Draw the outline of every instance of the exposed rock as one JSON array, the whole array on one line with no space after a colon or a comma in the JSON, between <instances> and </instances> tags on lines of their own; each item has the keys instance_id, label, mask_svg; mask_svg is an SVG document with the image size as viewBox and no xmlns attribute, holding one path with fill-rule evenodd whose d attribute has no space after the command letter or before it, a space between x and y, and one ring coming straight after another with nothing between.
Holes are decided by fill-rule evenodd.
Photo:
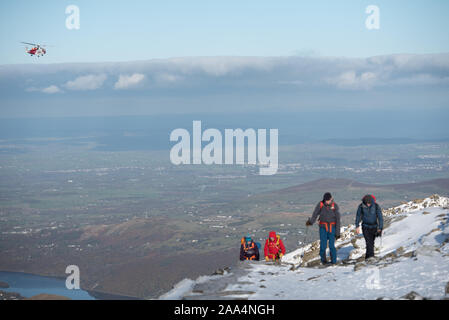
<instances>
[{"instance_id":1,"label":"exposed rock","mask_svg":"<svg viewBox=\"0 0 449 320\"><path fill-rule=\"evenodd\" d=\"M388 260L386 259L392 258L393 258L393 259L397 257L396 251L393 251L383 256L383 259Z\"/></svg>"},{"instance_id":2,"label":"exposed rock","mask_svg":"<svg viewBox=\"0 0 449 320\"><path fill-rule=\"evenodd\" d=\"M426 215L431 213L427 211L423 211L422 214Z\"/></svg>"},{"instance_id":3,"label":"exposed rock","mask_svg":"<svg viewBox=\"0 0 449 320\"><path fill-rule=\"evenodd\" d=\"M438 228L436 228L432 230L425 235L425 236L429 236L431 233L436 232L441 230Z\"/></svg>"},{"instance_id":4,"label":"exposed rock","mask_svg":"<svg viewBox=\"0 0 449 320\"><path fill-rule=\"evenodd\" d=\"M225 267L222 269L220 268L214 271L215 272L211 275L224 275L226 273L231 271L231 268L229 267Z\"/></svg>"},{"instance_id":5,"label":"exposed rock","mask_svg":"<svg viewBox=\"0 0 449 320\"><path fill-rule=\"evenodd\" d=\"M224 275L225 271L224 269L217 269L217 271L216 269L212 275Z\"/></svg>"},{"instance_id":6,"label":"exposed rock","mask_svg":"<svg viewBox=\"0 0 449 320\"><path fill-rule=\"evenodd\" d=\"M407 252L402 255L404 257L410 257L408 258L412 257L416 257L416 253L414 250L412 251Z\"/></svg>"},{"instance_id":7,"label":"exposed rock","mask_svg":"<svg viewBox=\"0 0 449 320\"><path fill-rule=\"evenodd\" d=\"M351 243L355 249L359 249L360 248L357 244L357 238L353 238L351 241Z\"/></svg>"},{"instance_id":8,"label":"exposed rock","mask_svg":"<svg viewBox=\"0 0 449 320\"><path fill-rule=\"evenodd\" d=\"M18 293L13 292L9 292L1 291L0 289L0 300L21 300L25 299Z\"/></svg>"},{"instance_id":9,"label":"exposed rock","mask_svg":"<svg viewBox=\"0 0 449 320\"><path fill-rule=\"evenodd\" d=\"M355 272L366 266L366 264L362 262L359 262L355 264L354 267L354 272Z\"/></svg>"},{"instance_id":10,"label":"exposed rock","mask_svg":"<svg viewBox=\"0 0 449 320\"><path fill-rule=\"evenodd\" d=\"M192 291L192 293L197 293L201 294L205 292L204 291L199 289L195 289L195 287Z\"/></svg>"},{"instance_id":11,"label":"exposed rock","mask_svg":"<svg viewBox=\"0 0 449 320\"><path fill-rule=\"evenodd\" d=\"M321 263L322 262L318 259L317 259L315 260L314 260L310 262L308 262L306 266L309 267L316 267L320 265Z\"/></svg>"},{"instance_id":12,"label":"exposed rock","mask_svg":"<svg viewBox=\"0 0 449 320\"><path fill-rule=\"evenodd\" d=\"M309 266L309 264L308 262L318 257L319 253L319 245L320 247L319 241L316 241L312 243L310 248L305 252L302 258L302 261L301 266Z\"/></svg>"},{"instance_id":13,"label":"exposed rock","mask_svg":"<svg viewBox=\"0 0 449 320\"><path fill-rule=\"evenodd\" d=\"M449 295L449 282L447 282L445 289L445 294L448 295Z\"/></svg>"},{"instance_id":14,"label":"exposed rock","mask_svg":"<svg viewBox=\"0 0 449 320\"><path fill-rule=\"evenodd\" d=\"M363 250L361 248L355 249L351 250L348 256L348 257L349 260L362 261L358 259L364 259L363 254Z\"/></svg>"},{"instance_id":15,"label":"exposed rock","mask_svg":"<svg viewBox=\"0 0 449 320\"><path fill-rule=\"evenodd\" d=\"M400 299L411 300L425 300L427 299L423 297L414 291L411 291L411 292L401 297Z\"/></svg>"}]
</instances>

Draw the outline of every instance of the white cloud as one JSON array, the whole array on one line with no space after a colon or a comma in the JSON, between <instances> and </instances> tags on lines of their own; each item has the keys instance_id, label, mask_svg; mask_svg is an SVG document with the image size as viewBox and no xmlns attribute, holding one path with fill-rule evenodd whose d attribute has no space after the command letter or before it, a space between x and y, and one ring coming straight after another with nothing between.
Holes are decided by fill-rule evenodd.
<instances>
[{"instance_id":1,"label":"white cloud","mask_svg":"<svg viewBox=\"0 0 449 320\"><path fill-rule=\"evenodd\" d=\"M103 74L97 75L92 74L90 75L77 77L74 81L69 81L64 85L67 89L72 90L95 90L101 87L102 87L103 84L107 77L107 76Z\"/></svg>"},{"instance_id":2,"label":"white cloud","mask_svg":"<svg viewBox=\"0 0 449 320\"><path fill-rule=\"evenodd\" d=\"M62 92L59 88L60 87L54 86L56 85L52 85L50 86L45 88L41 90L41 92L49 94L52 94Z\"/></svg>"},{"instance_id":3,"label":"white cloud","mask_svg":"<svg viewBox=\"0 0 449 320\"><path fill-rule=\"evenodd\" d=\"M26 89L27 92L40 92L44 93L49 94L59 93L63 91L61 90L60 90L58 86L54 85L50 85L50 86L45 88L39 89L41 88L31 87Z\"/></svg>"},{"instance_id":4,"label":"white cloud","mask_svg":"<svg viewBox=\"0 0 449 320\"><path fill-rule=\"evenodd\" d=\"M137 73L135 73L131 75L120 75L118 80L115 84L114 88L117 89L126 89L130 87L134 87L145 79L145 75Z\"/></svg>"}]
</instances>

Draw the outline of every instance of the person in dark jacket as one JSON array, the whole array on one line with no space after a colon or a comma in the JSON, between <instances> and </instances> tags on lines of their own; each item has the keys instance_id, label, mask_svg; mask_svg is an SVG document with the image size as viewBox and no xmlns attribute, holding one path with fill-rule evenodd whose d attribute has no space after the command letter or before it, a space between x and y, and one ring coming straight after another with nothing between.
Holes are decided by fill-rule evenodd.
<instances>
[{"instance_id":1,"label":"person in dark jacket","mask_svg":"<svg viewBox=\"0 0 449 320\"><path fill-rule=\"evenodd\" d=\"M380 207L376 202L374 197L370 195L365 195L362 200L362 203L358 207L357 211L355 224L357 229L356 230L357 234L360 234L360 222L362 222L362 229L366 244L366 252L365 259L370 259L368 258L374 257L374 244L376 236L381 236L383 228L383 222L382 211Z\"/></svg>"},{"instance_id":2,"label":"person in dark jacket","mask_svg":"<svg viewBox=\"0 0 449 320\"><path fill-rule=\"evenodd\" d=\"M247 236L243 237L241 241L240 254L240 259L241 261L246 260L254 260L259 261L259 250L257 245L256 244L248 234Z\"/></svg>"},{"instance_id":3,"label":"person in dark jacket","mask_svg":"<svg viewBox=\"0 0 449 320\"><path fill-rule=\"evenodd\" d=\"M313 225L319 215L320 250L320 255L322 264L328 264L326 256L326 250L329 242L330 255L331 257L331 263L335 264L337 260L337 252L335 246L335 239L340 238L340 214L338 205L334 202L331 194L328 192L323 195L323 200L317 204L311 218L307 220L306 225L309 226Z\"/></svg>"}]
</instances>

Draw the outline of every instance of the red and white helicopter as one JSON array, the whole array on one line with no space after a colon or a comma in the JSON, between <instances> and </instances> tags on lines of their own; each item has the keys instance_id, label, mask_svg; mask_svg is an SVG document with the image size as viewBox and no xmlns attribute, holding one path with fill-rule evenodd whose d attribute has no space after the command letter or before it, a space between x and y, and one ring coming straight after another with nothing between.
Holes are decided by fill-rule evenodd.
<instances>
[{"instance_id":1,"label":"red and white helicopter","mask_svg":"<svg viewBox=\"0 0 449 320\"><path fill-rule=\"evenodd\" d=\"M46 53L46 49L43 47L46 47L46 45L32 44L34 43L21 42L21 43L34 46L29 50L28 51L28 47L25 47L27 53L31 55L31 56L35 56L39 57L45 55Z\"/></svg>"}]
</instances>

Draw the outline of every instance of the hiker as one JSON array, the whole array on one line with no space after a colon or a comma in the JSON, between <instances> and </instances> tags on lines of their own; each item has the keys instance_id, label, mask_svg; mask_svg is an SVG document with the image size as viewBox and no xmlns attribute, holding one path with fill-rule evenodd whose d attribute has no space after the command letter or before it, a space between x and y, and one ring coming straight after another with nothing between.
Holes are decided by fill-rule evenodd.
<instances>
[{"instance_id":1,"label":"hiker","mask_svg":"<svg viewBox=\"0 0 449 320\"><path fill-rule=\"evenodd\" d=\"M335 240L340 237L340 214L338 205L333 200L332 194L328 192L323 195L323 200L317 204L311 218L306 221L306 226L311 226L316 220L319 215L319 218L320 252L321 262L324 266L329 263L326 257L326 249L329 242L329 246L331 259L331 264L336 264L337 258L337 252L335 246Z\"/></svg>"},{"instance_id":2,"label":"hiker","mask_svg":"<svg viewBox=\"0 0 449 320\"><path fill-rule=\"evenodd\" d=\"M355 224L357 234L361 234L360 227L360 222L362 222L362 229L363 235L365 239L366 245L366 249L365 260L374 257L374 246L375 238L382 235L383 226L383 222L382 211L380 207L376 201L375 197L371 195L365 195L362 200L362 203L358 207Z\"/></svg>"},{"instance_id":3,"label":"hiker","mask_svg":"<svg viewBox=\"0 0 449 320\"><path fill-rule=\"evenodd\" d=\"M259 261L259 250L257 245L252 239L250 235L247 235L241 239L240 255L240 259L241 261L248 260L254 260Z\"/></svg>"},{"instance_id":4,"label":"hiker","mask_svg":"<svg viewBox=\"0 0 449 320\"><path fill-rule=\"evenodd\" d=\"M271 260L274 261L278 261L282 258L286 251L282 240L281 240L279 235L277 235L275 231L270 231L269 234L269 238L266 240L264 248L265 259L267 262Z\"/></svg>"}]
</instances>

